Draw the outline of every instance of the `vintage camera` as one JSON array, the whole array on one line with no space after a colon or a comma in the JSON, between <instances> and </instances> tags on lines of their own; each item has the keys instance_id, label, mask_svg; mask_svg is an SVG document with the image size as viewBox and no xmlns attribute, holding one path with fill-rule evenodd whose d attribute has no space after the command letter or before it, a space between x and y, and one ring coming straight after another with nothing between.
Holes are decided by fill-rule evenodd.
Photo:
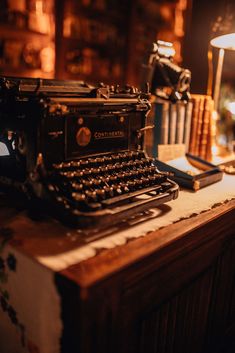
<instances>
[{"instance_id":1,"label":"vintage camera","mask_svg":"<svg viewBox=\"0 0 235 353\"><path fill-rule=\"evenodd\" d=\"M191 80L191 72L187 69L182 68L173 62L173 59L175 54L175 50L172 43L158 40L155 44L154 42L149 57L148 64L142 66L142 81L144 85L147 81L150 86L151 93L160 97L161 98L168 99L174 102L178 100L184 100L188 101L190 97L189 93Z\"/></svg>"}]
</instances>

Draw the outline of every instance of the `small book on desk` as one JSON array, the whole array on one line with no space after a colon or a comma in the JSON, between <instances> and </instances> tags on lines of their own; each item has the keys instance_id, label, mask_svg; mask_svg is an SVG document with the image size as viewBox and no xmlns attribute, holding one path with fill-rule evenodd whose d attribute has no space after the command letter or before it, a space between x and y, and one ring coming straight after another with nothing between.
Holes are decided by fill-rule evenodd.
<instances>
[{"instance_id":1,"label":"small book on desk","mask_svg":"<svg viewBox=\"0 0 235 353\"><path fill-rule=\"evenodd\" d=\"M171 178L180 185L193 190L196 191L206 186L214 183L221 180L223 176L223 172L219 167L204 160L199 157L187 153L176 156L176 158L167 160L156 159L155 163L159 170L163 171L172 172L174 176L171 176ZM181 151L183 150L181 147ZM169 156L169 150L168 153Z\"/></svg>"}]
</instances>

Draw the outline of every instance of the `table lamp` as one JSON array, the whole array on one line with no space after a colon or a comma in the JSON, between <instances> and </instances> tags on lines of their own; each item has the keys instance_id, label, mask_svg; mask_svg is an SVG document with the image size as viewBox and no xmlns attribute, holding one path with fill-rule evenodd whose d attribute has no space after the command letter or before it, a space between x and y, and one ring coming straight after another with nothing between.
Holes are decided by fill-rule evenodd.
<instances>
[{"instance_id":1,"label":"table lamp","mask_svg":"<svg viewBox=\"0 0 235 353\"><path fill-rule=\"evenodd\" d=\"M217 113L218 111L219 95L220 93L221 81L223 65L225 50L235 50L235 33L231 33L229 34L223 35L213 38L210 42L211 46L219 49L218 61L217 66L215 81L213 97L214 101L214 108Z\"/></svg>"},{"instance_id":2,"label":"table lamp","mask_svg":"<svg viewBox=\"0 0 235 353\"><path fill-rule=\"evenodd\" d=\"M212 154L213 156L220 155L219 149L217 144L216 141L216 122L218 119L219 95L220 97L221 82L223 66L225 51L226 50L235 50L235 33L231 33L229 34L221 35L214 38L209 42L211 46L219 49L218 60L215 79L214 90L213 94L214 106L213 123L212 125L213 131L212 135L214 136L212 146Z\"/></svg>"}]
</instances>

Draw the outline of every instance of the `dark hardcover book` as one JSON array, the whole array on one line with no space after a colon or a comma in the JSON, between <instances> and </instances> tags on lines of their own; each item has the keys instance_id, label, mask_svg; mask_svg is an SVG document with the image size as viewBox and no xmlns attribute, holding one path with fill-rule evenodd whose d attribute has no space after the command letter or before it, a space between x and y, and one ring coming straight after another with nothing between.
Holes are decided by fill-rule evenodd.
<instances>
[{"instance_id":1,"label":"dark hardcover book","mask_svg":"<svg viewBox=\"0 0 235 353\"><path fill-rule=\"evenodd\" d=\"M177 113L176 130L176 143L178 144L182 144L183 142L184 133L185 119L185 109L186 107L185 102L179 101L176 104Z\"/></svg>"},{"instance_id":2,"label":"dark hardcover book","mask_svg":"<svg viewBox=\"0 0 235 353\"><path fill-rule=\"evenodd\" d=\"M198 119L199 109L200 95L199 95L193 94L195 95L192 95L193 108L191 122L190 142L189 147L189 153L194 154L195 154L196 144L196 137L197 131Z\"/></svg>"},{"instance_id":3,"label":"dark hardcover book","mask_svg":"<svg viewBox=\"0 0 235 353\"><path fill-rule=\"evenodd\" d=\"M196 140L195 143L195 155L198 156L199 156L200 150L200 145L202 132L203 120L204 110L204 106L205 96L202 95L200 98L199 105L198 117L197 122Z\"/></svg>"},{"instance_id":4,"label":"dark hardcover book","mask_svg":"<svg viewBox=\"0 0 235 353\"><path fill-rule=\"evenodd\" d=\"M151 150L151 154L154 158L158 156L158 145L163 144L168 144L169 126L169 109L170 103L167 101L159 101L159 100L153 103L152 104L152 110L150 114L150 120L149 120L154 126L152 133L152 138L148 139L151 141L152 146Z\"/></svg>"},{"instance_id":5,"label":"dark hardcover book","mask_svg":"<svg viewBox=\"0 0 235 353\"><path fill-rule=\"evenodd\" d=\"M177 104L174 103L170 104L169 117L169 144L175 144L176 142L176 130L177 112L176 105Z\"/></svg>"},{"instance_id":6,"label":"dark hardcover book","mask_svg":"<svg viewBox=\"0 0 235 353\"><path fill-rule=\"evenodd\" d=\"M206 155L207 147L209 136L209 130L210 122L212 111L212 100L210 96L206 96L208 97L205 97L204 107L202 123L201 136L201 138L199 148L199 153L200 157L206 159Z\"/></svg>"},{"instance_id":7,"label":"dark hardcover book","mask_svg":"<svg viewBox=\"0 0 235 353\"><path fill-rule=\"evenodd\" d=\"M191 126L192 115L193 105L192 101L188 101L186 105L185 116L185 122L184 133L184 137L183 141L185 145L185 149L187 153L188 152L190 140L190 136Z\"/></svg>"}]
</instances>

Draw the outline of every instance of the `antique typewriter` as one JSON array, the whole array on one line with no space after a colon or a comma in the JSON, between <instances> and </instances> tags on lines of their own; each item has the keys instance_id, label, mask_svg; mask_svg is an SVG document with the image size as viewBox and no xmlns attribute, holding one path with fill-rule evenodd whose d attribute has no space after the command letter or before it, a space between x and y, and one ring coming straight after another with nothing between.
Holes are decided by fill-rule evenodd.
<instances>
[{"instance_id":1,"label":"antique typewriter","mask_svg":"<svg viewBox=\"0 0 235 353\"><path fill-rule=\"evenodd\" d=\"M145 118L150 108L147 94L140 93L136 88L126 86L123 90L118 87L101 85L93 87L78 81L65 81L1 77L0 82L0 184L5 188L16 189L26 195L28 199L41 203L58 218L72 225L83 227L104 227L178 197L178 185L168 179L168 174L159 172L153 164L153 159L147 157L143 149L145 127Z\"/></svg>"}]
</instances>

